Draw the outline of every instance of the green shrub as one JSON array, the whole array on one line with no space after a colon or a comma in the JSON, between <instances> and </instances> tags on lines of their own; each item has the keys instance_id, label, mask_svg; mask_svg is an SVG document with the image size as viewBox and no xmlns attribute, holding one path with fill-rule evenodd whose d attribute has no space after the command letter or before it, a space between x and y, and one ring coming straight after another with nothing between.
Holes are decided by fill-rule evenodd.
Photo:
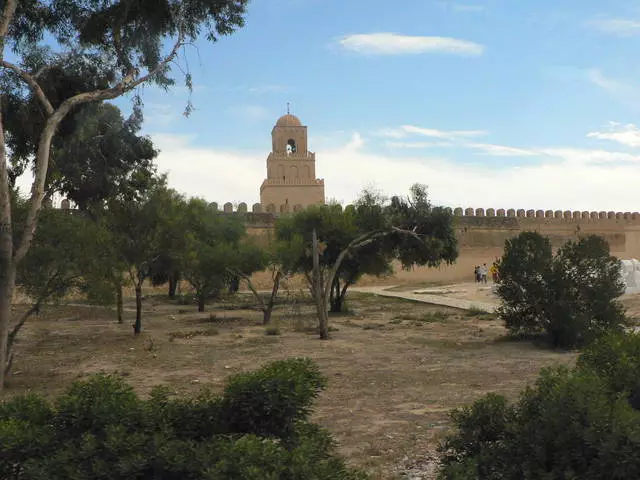
<instances>
[{"instance_id":1,"label":"green shrub","mask_svg":"<svg viewBox=\"0 0 640 480\"><path fill-rule=\"evenodd\" d=\"M439 473L440 480L511 480L530 479L563 480L569 479L616 480L640 478L640 412L633 409L628 400L628 384L633 385L640 358L637 338L627 339L610 337L599 340L582 356L574 370L565 367L543 370L535 386L525 389L517 403L511 407L501 396L488 395L470 406L455 410L451 416L456 430L441 444L442 466ZM618 346L624 351L619 358L614 351Z\"/></svg>"},{"instance_id":2,"label":"green shrub","mask_svg":"<svg viewBox=\"0 0 640 480\"><path fill-rule=\"evenodd\" d=\"M621 334L617 333L612 333L597 340L587 349L580 356L577 363L578 368L585 370L592 370L604 378L613 394L625 394L634 409L640 410L640 334L636 333Z\"/></svg>"},{"instance_id":3,"label":"green shrub","mask_svg":"<svg viewBox=\"0 0 640 480\"><path fill-rule=\"evenodd\" d=\"M237 375L229 381L224 392L223 406L230 431L241 433L254 433L262 436L288 438L293 434L295 425L308 419L312 403L325 386L326 381L315 364L310 359L289 359L291 360L273 362L256 371Z\"/></svg>"},{"instance_id":4,"label":"green shrub","mask_svg":"<svg viewBox=\"0 0 640 480\"><path fill-rule=\"evenodd\" d=\"M610 255L608 243L599 236L591 235L576 241L568 241L557 253L553 260L550 299L548 305L548 323L546 329L554 344L560 346L579 346L588 344L609 331L621 331L626 322L623 306L616 299L624 293L625 288L621 278L621 265L618 259Z\"/></svg>"},{"instance_id":5,"label":"green shrub","mask_svg":"<svg viewBox=\"0 0 640 480\"><path fill-rule=\"evenodd\" d=\"M615 299L624 294L624 285L620 277L621 266L617 258L611 256L607 242L600 237L593 235L582 238L578 242L568 241L553 258L549 240L536 232L523 232L518 236L506 242L504 255L500 264L500 280L497 291L502 303L497 312L504 321L512 336L521 337L544 334L555 347L579 347L587 344L610 330L620 331L627 323L622 305Z\"/></svg>"},{"instance_id":6,"label":"green shrub","mask_svg":"<svg viewBox=\"0 0 640 480\"><path fill-rule=\"evenodd\" d=\"M99 375L73 385L52 404L35 395L19 397L0 404L0 478L9 480L116 479L168 480L191 479L327 479L352 479L365 478L363 474L349 469L335 453L333 440L325 430L308 422L312 402L324 385L324 380L314 363L305 359L293 359L269 364L256 372L231 377L223 396L217 396L206 390L191 398L173 398L167 388L155 388L147 400L140 399L121 379L113 376Z\"/></svg>"},{"instance_id":7,"label":"green shrub","mask_svg":"<svg viewBox=\"0 0 640 480\"><path fill-rule=\"evenodd\" d=\"M498 314L505 322L507 328L511 334L517 336L543 333L546 320L546 313L543 307L548 301L549 288L548 284L553 256L550 241L536 232L524 232L514 238L506 241L505 245L504 254L500 262L500 281L496 291L502 302L498 310Z\"/></svg>"}]
</instances>

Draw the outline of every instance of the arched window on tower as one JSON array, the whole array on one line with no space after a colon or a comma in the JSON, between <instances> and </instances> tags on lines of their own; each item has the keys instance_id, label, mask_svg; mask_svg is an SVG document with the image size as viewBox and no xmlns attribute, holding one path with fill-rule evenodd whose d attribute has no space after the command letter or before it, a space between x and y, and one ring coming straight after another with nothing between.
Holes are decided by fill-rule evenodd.
<instances>
[{"instance_id":1,"label":"arched window on tower","mask_svg":"<svg viewBox=\"0 0 640 480\"><path fill-rule=\"evenodd\" d=\"M289 139L287 142L287 154L294 154L297 152L297 148L296 143L294 139Z\"/></svg>"}]
</instances>

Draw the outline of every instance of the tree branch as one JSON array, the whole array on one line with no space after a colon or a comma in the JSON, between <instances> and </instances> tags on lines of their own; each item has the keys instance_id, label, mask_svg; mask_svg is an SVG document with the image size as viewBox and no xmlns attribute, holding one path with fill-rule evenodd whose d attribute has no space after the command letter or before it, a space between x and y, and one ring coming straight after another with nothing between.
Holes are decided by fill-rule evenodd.
<instances>
[{"instance_id":1,"label":"tree branch","mask_svg":"<svg viewBox=\"0 0 640 480\"><path fill-rule=\"evenodd\" d=\"M21 328L26 322L28 318L39 311L41 304L40 300L36 302L36 303L32 305L30 309L26 312L14 326L8 336L7 349L9 353L10 351L16 336Z\"/></svg>"},{"instance_id":2,"label":"tree branch","mask_svg":"<svg viewBox=\"0 0 640 480\"><path fill-rule=\"evenodd\" d=\"M267 306L262 297L253 285L249 276L242 272L238 270L227 268L226 270L233 275L241 277L246 283L248 287L254 296L258 301L262 310L265 311Z\"/></svg>"},{"instance_id":3,"label":"tree branch","mask_svg":"<svg viewBox=\"0 0 640 480\"><path fill-rule=\"evenodd\" d=\"M17 0L6 0L5 5L0 21L0 54L4 59L4 47L10 24L13 19L17 6Z\"/></svg>"},{"instance_id":4,"label":"tree branch","mask_svg":"<svg viewBox=\"0 0 640 480\"><path fill-rule=\"evenodd\" d=\"M0 66L5 68L11 70L21 77L29 86L44 108L48 117L54 114L55 110L37 81L36 78L18 66L5 60L0 60Z\"/></svg>"},{"instance_id":5,"label":"tree branch","mask_svg":"<svg viewBox=\"0 0 640 480\"><path fill-rule=\"evenodd\" d=\"M81 104L110 99L118 97L159 74L175 56L184 39L184 33L180 31L177 40L168 56L146 75L125 84L125 79L113 88L81 93L66 99L48 119L40 138L36 160L36 166L30 201L29 209L20 243L14 254L14 260L17 264L25 257L33 239L37 224L37 219L42 203L49 161L49 153L52 139L59 124L73 107Z\"/></svg>"},{"instance_id":6,"label":"tree branch","mask_svg":"<svg viewBox=\"0 0 640 480\"><path fill-rule=\"evenodd\" d=\"M329 290L339 269L347 255L356 250L372 243L378 239L394 233L400 233L414 237L422 242L422 238L412 230L402 229L394 226L387 230L379 230L366 233L356 238L340 253L333 266L330 270L325 282L325 285L323 294Z\"/></svg>"},{"instance_id":7,"label":"tree branch","mask_svg":"<svg viewBox=\"0 0 640 480\"><path fill-rule=\"evenodd\" d=\"M69 98L62 103L58 110L67 107L68 110L77 105L97 101L107 100L115 98L134 89L141 84L151 79L159 74L174 59L184 42L184 33L180 32L176 41L170 53L152 70L145 75L136 79L126 77L115 86L111 88L81 93Z\"/></svg>"}]
</instances>

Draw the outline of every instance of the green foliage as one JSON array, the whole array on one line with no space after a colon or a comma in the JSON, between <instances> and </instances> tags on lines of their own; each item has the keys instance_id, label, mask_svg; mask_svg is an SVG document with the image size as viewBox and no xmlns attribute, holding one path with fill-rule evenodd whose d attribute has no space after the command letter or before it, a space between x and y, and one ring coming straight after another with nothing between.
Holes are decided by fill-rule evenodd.
<instances>
[{"instance_id":1,"label":"green foliage","mask_svg":"<svg viewBox=\"0 0 640 480\"><path fill-rule=\"evenodd\" d=\"M620 277L620 264L617 258L610 255L608 243L599 236L586 236L577 241L568 241L553 257L549 240L536 232L523 232L518 236L506 242L504 255L500 263L500 281L497 292L503 302L497 311L513 336L525 336L545 334L554 346L567 347L583 346L609 330L620 330L626 323L623 307L615 299L624 293L624 285Z\"/></svg>"},{"instance_id":2,"label":"green foliage","mask_svg":"<svg viewBox=\"0 0 640 480\"><path fill-rule=\"evenodd\" d=\"M18 267L16 282L31 299L35 303L57 302L71 291L75 289L82 290L86 288L86 280L102 261L104 253L100 247L103 232L88 216L55 209L46 209L41 212L39 226L36 232L32 246L24 260ZM26 216L26 202L19 198L14 198L14 212L16 225L22 225Z\"/></svg>"},{"instance_id":3,"label":"green foliage","mask_svg":"<svg viewBox=\"0 0 640 480\"><path fill-rule=\"evenodd\" d=\"M450 265L458 258L458 248L453 221L453 215L450 209L438 206L433 206L428 199L427 186L415 183L410 189L410 193L407 197L393 196L385 211L389 224L405 230L414 231L421 239L399 233L390 236L386 239L392 249L394 258L397 258L406 270L416 266L438 267L443 261Z\"/></svg>"},{"instance_id":4,"label":"green foliage","mask_svg":"<svg viewBox=\"0 0 640 480\"><path fill-rule=\"evenodd\" d=\"M223 406L227 412L227 419L230 429L235 432L249 433L250 432L265 436L274 436L282 438L290 438L294 433L296 424L307 420L310 413L312 403L326 384L326 380L321 374L317 366L310 359L294 359L270 363L258 371L239 375L230 380L225 390ZM279 382L273 382L272 378L278 378Z\"/></svg>"},{"instance_id":5,"label":"green foliage","mask_svg":"<svg viewBox=\"0 0 640 480\"><path fill-rule=\"evenodd\" d=\"M605 379L612 393L616 395L621 394L627 396L632 407L640 411L640 334L636 333L621 334L617 333L610 333L593 342L580 356L577 363L579 369L593 371Z\"/></svg>"},{"instance_id":6,"label":"green foliage","mask_svg":"<svg viewBox=\"0 0 640 480\"><path fill-rule=\"evenodd\" d=\"M99 375L77 382L52 405L35 395L14 398L0 405L0 478L33 480L92 479L256 479L316 479L337 480L364 479L364 475L347 468L334 451L334 442L326 431L308 422L311 404L325 383L314 364L304 359L293 359L268 365L255 372L232 377L220 398L205 389L192 398L173 398L166 388L155 388L147 401L140 398L119 377Z\"/></svg>"},{"instance_id":7,"label":"green foliage","mask_svg":"<svg viewBox=\"0 0 640 480\"><path fill-rule=\"evenodd\" d=\"M292 216L279 218L276 227L277 238L285 245L283 262L292 272L308 274L312 271L311 238L312 230L316 230L319 243L324 249L320 257L320 265L323 270L329 270L336 262L340 254L355 240L369 234L381 233L378 237L356 249L344 258L331 287L330 296L331 312L340 312L349 287L366 274L380 276L392 273L392 261L397 258L406 269L414 265L438 266L443 261L451 263L457 258L457 246L451 213L441 207L432 207L427 198L426 187L414 184L408 197L393 197L390 202L378 193L365 190L355 204L343 210L339 204L333 204L310 207ZM392 233L392 227L413 231L420 236L420 240L404 233Z\"/></svg>"},{"instance_id":8,"label":"green foliage","mask_svg":"<svg viewBox=\"0 0 640 480\"><path fill-rule=\"evenodd\" d=\"M189 199L186 205L182 225L177 232L185 240L181 250L173 251L178 254L178 265L184 277L195 290L200 310L204 309L206 298L217 296L222 289L232 283L235 277L234 272L250 275L265 268L267 263L267 253L247 238L245 228L240 218L221 215L202 199Z\"/></svg>"},{"instance_id":9,"label":"green foliage","mask_svg":"<svg viewBox=\"0 0 640 480\"><path fill-rule=\"evenodd\" d=\"M498 285L497 293L502 302L498 312L511 333L515 335L526 335L543 333L546 320L546 313L543 306L549 302L549 281L551 274L551 266L553 257L551 245L549 239L536 232L524 232L514 238L506 241L503 256L500 263L500 281Z\"/></svg>"},{"instance_id":10,"label":"green foliage","mask_svg":"<svg viewBox=\"0 0 640 480\"><path fill-rule=\"evenodd\" d=\"M472 406L456 410L451 416L457 430L442 444L442 466L439 479L472 480L479 478L490 480L519 480L524 478L554 480L574 479L607 480L640 478L640 458L634 453L640 445L640 412L634 411L627 401L611 394L605 379L588 370L559 368L544 371L534 387L526 389L515 406L508 406L503 397L491 395L479 400Z\"/></svg>"},{"instance_id":11,"label":"green foliage","mask_svg":"<svg viewBox=\"0 0 640 480\"><path fill-rule=\"evenodd\" d=\"M621 265L618 259L610 255L608 243L599 236L591 235L576 241L568 241L556 254L552 267L553 273L551 285L553 296L549 304L549 323L547 330L555 345L585 345L610 330L621 330L626 323L624 311L621 302L614 300L624 294L625 288L621 276Z\"/></svg>"}]
</instances>

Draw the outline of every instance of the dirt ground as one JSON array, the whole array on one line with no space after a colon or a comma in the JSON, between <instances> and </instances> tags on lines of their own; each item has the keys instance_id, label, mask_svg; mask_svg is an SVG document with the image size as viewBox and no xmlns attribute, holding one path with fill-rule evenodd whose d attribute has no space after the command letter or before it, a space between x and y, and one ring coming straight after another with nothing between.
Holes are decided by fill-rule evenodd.
<instances>
[{"instance_id":1,"label":"dirt ground","mask_svg":"<svg viewBox=\"0 0 640 480\"><path fill-rule=\"evenodd\" d=\"M448 423L447 413L451 408L471 402L487 392L499 392L514 398L524 385L534 380L542 366L571 363L576 355L545 350L528 343L504 341L504 328L489 314L470 316L467 312L372 295L352 294L348 299L349 314L331 317L332 339L321 342L315 334L313 308L301 294L285 293L274 315L281 335L267 336L258 311L249 308L254 304L249 294L209 306L206 313L198 313L193 305L170 304L162 294L149 295L144 302L143 334L137 337L132 334L133 302L126 302L126 323L118 325L111 310L79 305L51 307L27 323L19 335L9 396L31 390L53 397L74 380L99 371L120 374L144 396L155 385L168 385L177 393L191 393L207 383L219 389L230 374L255 369L266 362L294 356L308 356L317 362L330 382L317 404L313 419L331 430L349 463L367 469L375 479L430 478L436 445ZM401 476L402 472L412 472L412 476Z\"/></svg>"}]
</instances>

